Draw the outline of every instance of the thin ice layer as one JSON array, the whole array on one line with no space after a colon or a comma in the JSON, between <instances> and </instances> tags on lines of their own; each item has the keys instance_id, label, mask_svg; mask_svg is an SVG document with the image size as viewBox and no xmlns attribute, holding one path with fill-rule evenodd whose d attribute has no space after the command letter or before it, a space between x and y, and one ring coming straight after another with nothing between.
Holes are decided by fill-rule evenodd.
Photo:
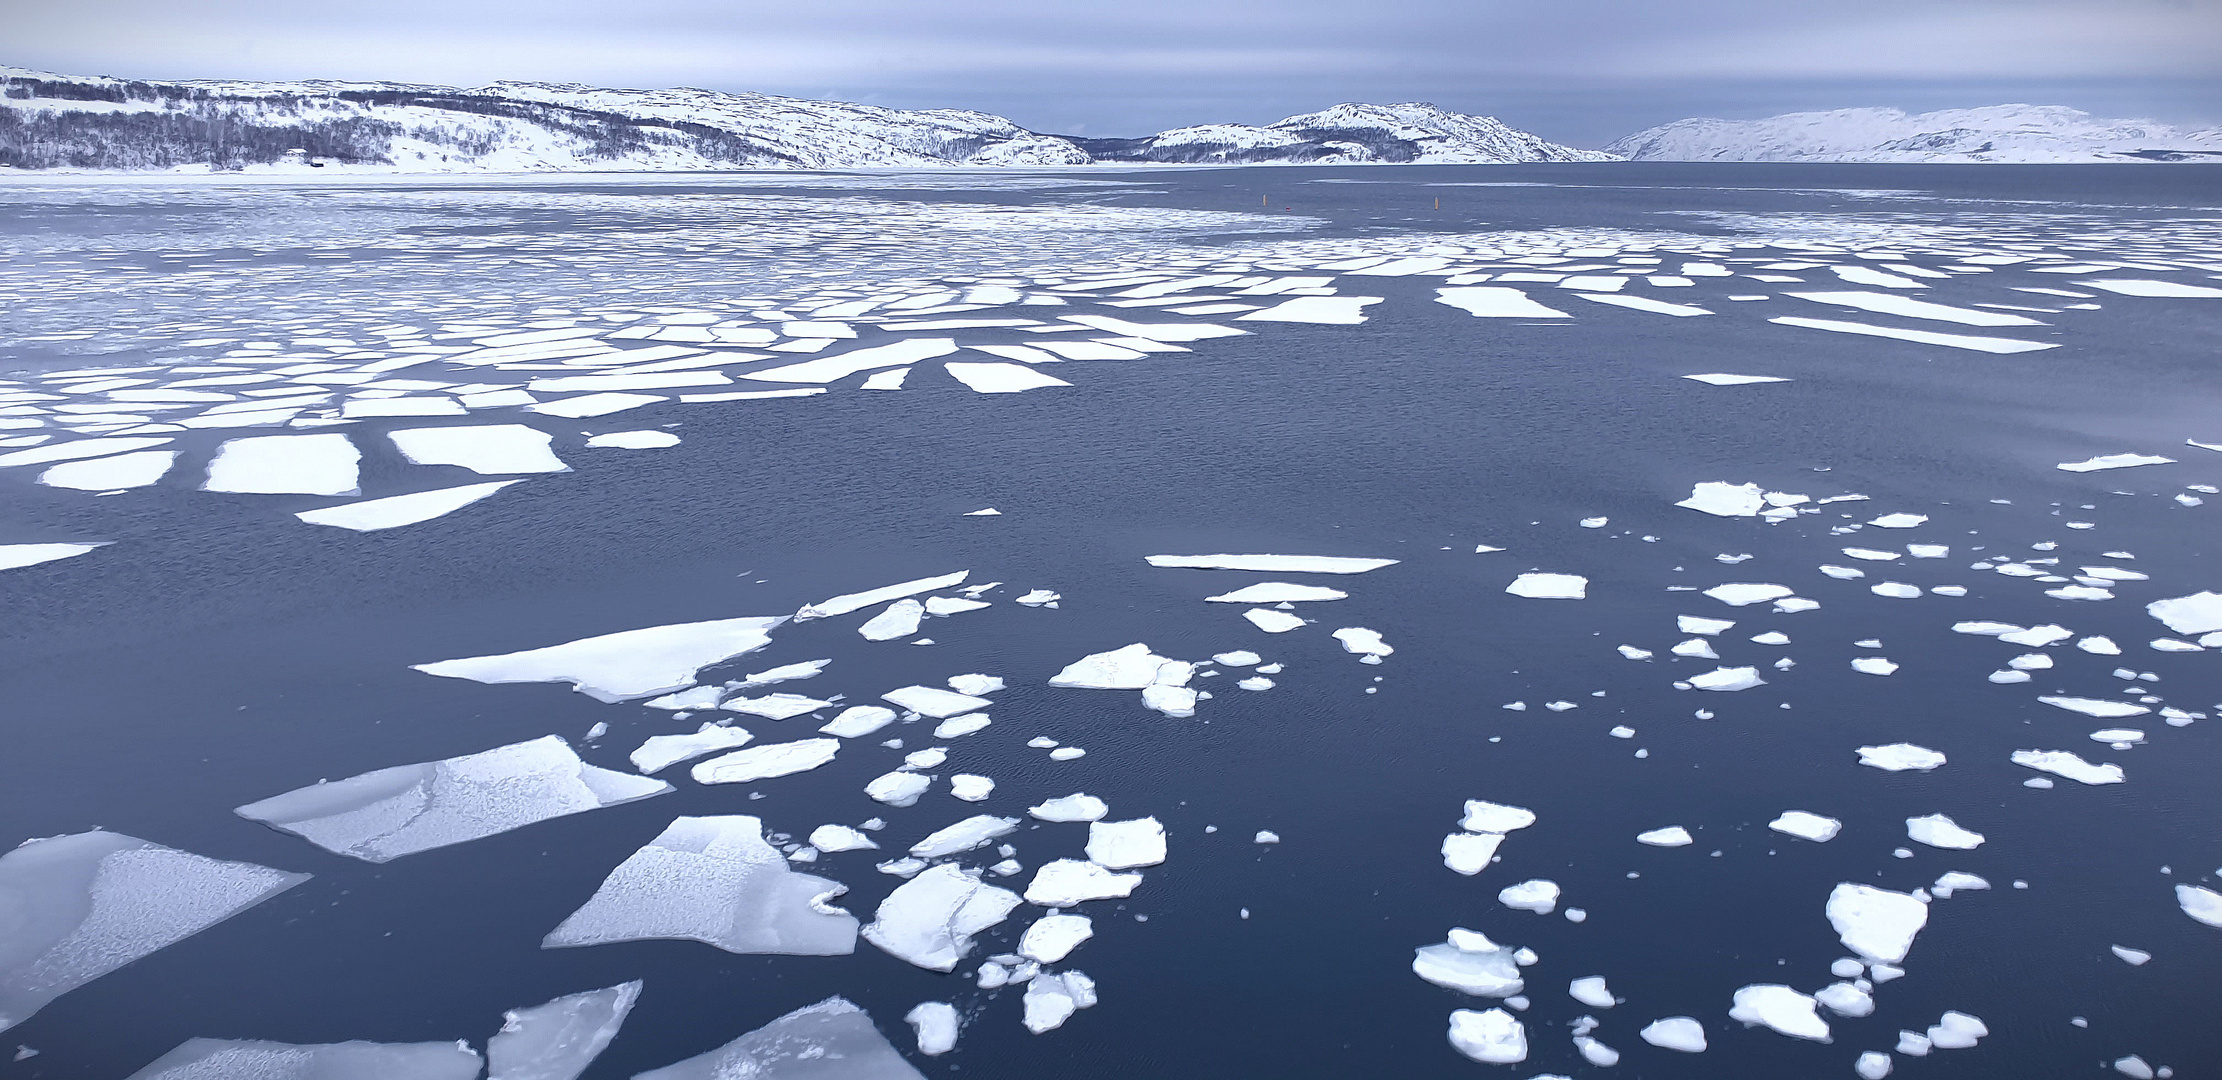
<instances>
[{"instance_id":1,"label":"thin ice layer","mask_svg":"<svg viewBox=\"0 0 2222 1080\"><path fill-rule=\"evenodd\" d=\"M569 682L580 692L601 701L612 702L667 693L693 685L700 669L762 648L770 642L769 631L787 620L783 617L748 617L657 626L591 637L537 649L413 665L413 669L432 675L488 683Z\"/></svg>"},{"instance_id":2,"label":"thin ice layer","mask_svg":"<svg viewBox=\"0 0 2222 1080\"><path fill-rule=\"evenodd\" d=\"M615 1037L637 1000L644 983L638 980L606 988L568 995L539 1005L505 1012L503 1028L487 1042L488 1080L576 1080Z\"/></svg>"},{"instance_id":3,"label":"thin ice layer","mask_svg":"<svg viewBox=\"0 0 2222 1080\"><path fill-rule=\"evenodd\" d=\"M636 940L669 939L699 941L736 954L846 955L854 951L858 920L826 902L846 890L839 882L793 871L783 854L764 840L761 820L747 814L709 817L678 816L658 836L615 868L587 902L546 936L542 948L569 948Z\"/></svg>"},{"instance_id":4,"label":"thin ice layer","mask_svg":"<svg viewBox=\"0 0 2222 1080\"><path fill-rule=\"evenodd\" d=\"M636 1074L633 1080L924 1080L924 1076L907 1062L858 1006L838 996L790 1013L719 1048L669 1066Z\"/></svg>"},{"instance_id":5,"label":"thin ice layer","mask_svg":"<svg viewBox=\"0 0 2222 1080\"><path fill-rule=\"evenodd\" d=\"M469 755L383 769L336 781L315 784L236 808L236 814L300 836L332 852L379 864L409 854L490 836L541 821L635 801L672 791L670 784L584 764L563 739L553 735Z\"/></svg>"},{"instance_id":6,"label":"thin ice layer","mask_svg":"<svg viewBox=\"0 0 2222 1080\"><path fill-rule=\"evenodd\" d=\"M944 863L929 868L898 887L879 905L874 922L863 929L864 938L895 957L929 970L950 971L971 951L974 935L1004 921L1021 900L1016 893L980 882L976 871L967 871L954 864Z\"/></svg>"},{"instance_id":7,"label":"thin ice layer","mask_svg":"<svg viewBox=\"0 0 2222 1080\"><path fill-rule=\"evenodd\" d=\"M395 1044L354 1041L331 1044L296 1045L265 1041L196 1038L187 1041L131 1076L128 1080L475 1080L481 1069L480 1056L461 1041Z\"/></svg>"},{"instance_id":8,"label":"thin ice layer","mask_svg":"<svg viewBox=\"0 0 2222 1080\"><path fill-rule=\"evenodd\" d=\"M0 1031L17 1026L59 995L227 919L309 879L309 875L290 873L250 863L221 861L111 832L97 830L30 841L0 856Z\"/></svg>"}]
</instances>

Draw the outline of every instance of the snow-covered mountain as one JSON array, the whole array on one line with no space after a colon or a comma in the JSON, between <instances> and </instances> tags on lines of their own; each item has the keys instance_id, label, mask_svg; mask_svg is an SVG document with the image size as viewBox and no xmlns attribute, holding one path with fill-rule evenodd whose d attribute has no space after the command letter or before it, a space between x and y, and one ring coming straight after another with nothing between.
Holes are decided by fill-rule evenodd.
<instances>
[{"instance_id":1,"label":"snow-covered mountain","mask_svg":"<svg viewBox=\"0 0 2222 1080\"><path fill-rule=\"evenodd\" d=\"M471 89L379 82L142 81L74 76L0 67L0 167L92 169L242 169L283 171L316 167L388 172L599 171L979 165L1077 165L1097 162L1466 163L1610 160L1608 155L1558 146L1494 120L1417 104L1385 106L1347 104L1262 127L1223 125L1187 128L1141 139L1086 139L1034 133L1000 116L963 110L901 110L846 103L689 89L615 90L572 85L505 82Z\"/></svg>"},{"instance_id":2,"label":"snow-covered mountain","mask_svg":"<svg viewBox=\"0 0 2222 1080\"><path fill-rule=\"evenodd\" d=\"M2222 129L2183 130L2150 121L2102 119L2065 106L2007 105L1914 114L1884 107L1791 113L1757 120L1684 119L1626 136L1607 147L1609 152L1636 160L1713 161L2078 163L2148 160L2222 160Z\"/></svg>"},{"instance_id":3,"label":"snow-covered mountain","mask_svg":"<svg viewBox=\"0 0 2222 1080\"><path fill-rule=\"evenodd\" d=\"M1293 116L1263 127L1235 124L1217 124L1185 127L1138 139L1073 139L1098 160L1123 162L1344 164L1361 163L1485 164L1523 162L1609 161L1613 155L1561 146L1506 125L1492 117L1455 113L1424 102L1384 105L1344 103L1323 111Z\"/></svg>"}]
</instances>

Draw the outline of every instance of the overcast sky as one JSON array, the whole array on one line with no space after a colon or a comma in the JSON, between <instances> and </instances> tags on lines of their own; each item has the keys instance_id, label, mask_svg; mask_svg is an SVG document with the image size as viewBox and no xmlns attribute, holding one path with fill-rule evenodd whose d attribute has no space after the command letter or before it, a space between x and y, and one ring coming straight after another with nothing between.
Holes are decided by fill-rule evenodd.
<instances>
[{"instance_id":1,"label":"overcast sky","mask_svg":"<svg viewBox=\"0 0 2222 1080\"><path fill-rule=\"evenodd\" d=\"M466 85L509 79L633 87L693 86L844 99L905 108L964 107L1003 114L1036 131L1129 136L1204 121L1266 122L1344 101L1430 101L1460 111L1491 114L1559 141L1586 146L1684 115L1747 117L1803 109L1882 105L1918 110L2022 101L2182 123L2222 123L2222 0L1107 0L241 0L0 0L7 12L0 62L63 72L148 78L375 79Z\"/></svg>"}]
</instances>

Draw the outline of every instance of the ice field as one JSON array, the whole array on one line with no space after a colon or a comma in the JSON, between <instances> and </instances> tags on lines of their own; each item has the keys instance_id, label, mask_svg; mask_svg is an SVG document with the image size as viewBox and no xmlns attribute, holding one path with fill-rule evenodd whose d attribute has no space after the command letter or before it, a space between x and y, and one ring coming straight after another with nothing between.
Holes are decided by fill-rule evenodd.
<instances>
[{"instance_id":1,"label":"ice field","mask_svg":"<svg viewBox=\"0 0 2222 1080\"><path fill-rule=\"evenodd\" d=\"M0 185L0 656L10 722L1 787L0 1025L16 1056L0 1077L891 1080L903 1077L2213 1077L2222 1053L2207 1007L2222 971L2222 749L2222 527L2222 215L2197 169L1643 164L272 181L9 179Z\"/></svg>"}]
</instances>

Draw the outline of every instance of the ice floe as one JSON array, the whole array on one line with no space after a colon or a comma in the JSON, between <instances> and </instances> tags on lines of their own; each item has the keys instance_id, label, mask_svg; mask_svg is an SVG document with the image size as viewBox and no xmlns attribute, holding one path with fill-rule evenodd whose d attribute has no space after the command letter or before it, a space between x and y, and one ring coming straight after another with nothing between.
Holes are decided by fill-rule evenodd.
<instances>
[{"instance_id":1,"label":"ice floe","mask_svg":"<svg viewBox=\"0 0 2222 1080\"><path fill-rule=\"evenodd\" d=\"M51 466L41 473L37 482L47 486L89 491L104 491L130 489L154 484L167 474L178 455L177 451L152 450L65 462Z\"/></svg>"},{"instance_id":2,"label":"ice floe","mask_svg":"<svg viewBox=\"0 0 2222 1080\"><path fill-rule=\"evenodd\" d=\"M1477 317L1498 318L1570 318L1569 314L1534 301L1519 289L1497 286L1467 286L1437 289L1437 302L1464 310Z\"/></svg>"},{"instance_id":3,"label":"ice floe","mask_svg":"<svg viewBox=\"0 0 2222 1080\"><path fill-rule=\"evenodd\" d=\"M1862 884L1842 883L1833 888L1826 905L1826 914L1843 944L1870 963L1902 964L1916 936L1927 925L1928 905L1913 895L1880 889Z\"/></svg>"},{"instance_id":4,"label":"ice floe","mask_svg":"<svg viewBox=\"0 0 2222 1080\"><path fill-rule=\"evenodd\" d=\"M2132 453L2121 453L2109 455L2096 456L2081 462L2057 464L2057 470L2072 472L2089 472L2149 465L2174 463L2175 459L2157 456Z\"/></svg>"},{"instance_id":5,"label":"ice floe","mask_svg":"<svg viewBox=\"0 0 2222 1080\"><path fill-rule=\"evenodd\" d=\"M2066 778L2087 785L2104 785L2124 782L2124 772L2119 766L2111 764L2092 764L2067 751L2015 750L2010 757L2013 763Z\"/></svg>"},{"instance_id":6,"label":"ice floe","mask_svg":"<svg viewBox=\"0 0 2222 1080\"><path fill-rule=\"evenodd\" d=\"M1042 917L1029 926L1023 934L1018 949L1019 955L1045 965L1060 962L1074 949L1093 936L1092 922L1087 916L1068 914L1050 914Z\"/></svg>"},{"instance_id":7,"label":"ice floe","mask_svg":"<svg viewBox=\"0 0 2222 1080\"><path fill-rule=\"evenodd\" d=\"M644 983L637 981L564 996L539 1005L505 1012L502 1029L489 1039L487 1049L488 1080L575 1080L614 1039L637 1000Z\"/></svg>"},{"instance_id":8,"label":"ice floe","mask_svg":"<svg viewBox=\"0 0 2222 1080\"><path fill-rule=\"evenodd\" d=\"M1059 859L1041 866L1025 892L1025 900L1046 907L1070 907L1089 900L1121 898L1128 896L1144 877L1138 873L1115 873L1092 862L1067 859Z\"/></svg>"},{"instance_id":9,"label":"ice floe","mask_svg":"<svg viewBox=\"0 0 2222 1080\"><path fill-rule=\"evenodd\" d=\"M1763 583L1726 583L1703 591L1701 594L1733 607L1742 607L1792 596L1795 591L1779 584Z\"/></svg>"},{"instance_id":10,"label":"ice floe","mask_svg":"<svg viewBox=\"0 0 2222 1080\"><path fill-rule=\"evenodd\" d=\"M1081 793L1047 800L1040 804L1029 808L1028 813L1036 819L1050 822L1098 821L1108 812L1107 804L1101 799Z\"/></svg>"},{"instance_id":11,"label":"ice floe","mask_svg":"<svg viewBox=\"0 0 2222 1080\"><path fill-rule=\"evenodd\" d=\"M1716 386L1732 386L1794 381L1787 378L1723 373L1707 373L1681 376L1683 378Z\"/></svg>"},{"instance_id":12,"label":"ice floe","mask_svg":"<svg viewBox=\"0 0 2222 1080\"><path fill-rule=\"evenodd\" d=\"M1097 1002L1095 983L1082 972L1069 971L1061 974L1041 974L1030 980L1023 998L1022 1024L1032 1033L1039 1034L1060 1027L1078 1009L1090 1007Z\"/></svg>"},{"instance_id":13,"label":"ice floe","mask_svg":"<svg viewBox=\"0 0 2222 1080\"><path fill-rule=\"evenodd\" d=\"M361 454L345 435L329 434L262 436L229 440L221 445L209 464L203 489L211 492L324 495L358 495L358 465Z\"/></svg>"},{"instance_id":14,"label":"ice floe","mask_svg":"<svg viewBox=\"0 0 2222 1080\"><path fill-rule=\"evenodd\" d=\"M567 948L648 939L695 940L730 952L799 955L845 955L854 951L857 919L825 902L846 890L837 882L793 871L787 859L764 839L761 820L745 815L675 818L663 832L616 867L588 901L545 937L543 948Z\"/></svg>"},{"instance_id":15,"label":"ice floe","mask_svg":"<svg viewBox=\"0 0 2222 1080\"><path fill-rule=\"evenodd\" d=\"M2177 884L2175 890L2180 909L2189 917L2208 926L2222 927L2222 895L2205 888L2183 884Z\"/></svg>"},{"instance_id":16,"label":"ice floe","mask_svg":"<svg viewBox=\"0 0 2222 1080\"><path fill-rule=\"evenodd\" d=\"M897 888L879 905L874 922L862 930L865 939L892 955L928 970L951 971L970 952L975 935L1002 922L1021 901L1017 893L979 882L977 872L969 872L953 864L945 863L930 867Z\"/></svg>"},{"instance_id":17,"label":"ice floe","mask_svg":"<svg viewBox=\"0 0 2222 1080\"><path fill-rule=\"evenodd\" d=\"M1108 869L1119 870L1160 864L1165 860L1167 851L1165 830L1153 816L1121 822L1092 821L1085 850L1089 860Z\"/></svg>"},{"instance_id":18,"label":"ice floe","mask_svg":"<svg viewBox=\"0 0 2222 1080\"><path fill-rule=\"evenodd\" d=\"M1555 882L1542 879L1533 879L1501 889L1498 895L1499 902L1510 909L1530 911L1542 915L1550 914L1556 908L1560 895L1560 888Z\"/></svg>"},{"instance_id":19,"label":"ice floe","mask_svg":"<svg viewBox=\"0 0 2222 1080\"><path fill-rule=\"evenodd\" d=\"M913 1027L918 1052L927 1056L937 1056L954 1050L960 1030L960 1015L950 1003L936 1001L921 1002L906 1014L905 1021Z\"/></svg>"},{"instance_id":20,"label":"ice floe","mask_svg":"<svg viewBox=\"0 0 2222 1080\"><path fill-rule=\"evenodd\" d=\"M2038 701L2058 708L2102 719L2115 719L2147 714L2151 709L2139 705L2111 700L2053 696L2039 696Z\"/></svg>"},{"instance_id":21,"label":"ice floe","mask_svg":"<svg viewBox=\"0 0 2222 1080\"><path fill-rule=\"evenodd\" d=\"M1840 820L1800 810L1784 811L1768 825L1771 830L1815 842L1825 842L1834 838L1842 828Z\"/></svg>"},{"instance_id":22,"label":"ice floe","mask_svg":"<svg viewBox=\"0 0 2222 1080\"><path fill-rule=\"evenodd\" d=\"M102 543L47 543L0 545L0 570L21 568L81 556L107 544Z\"/></svg>"},{"instance_id":23,"label":"ice floe","mask_svg":"<svg viewBox=\"0 0 2222 1080\"><path fill-rule=\"evenodd\" d=\"M396 447L411 463L423 465L451 465L488 475L564 472L570 468L550 451L551 435L525 425L490 425L403 429L387 433Z\"/></svg>"},{"instance_id":24,"label":"ice floe","mask_svg":"<svg viewBox=\"0 0 2222 1080\"><path fill-rule=\"evenodd\" d=\"M1677 847L1692 845L1695 841L1686 828L1679 826L1670 826L1639 833L1636 838L1637 842L1648 846L1663 847Z\"/></svg>"},{"instance_id":25,"label":"ice floe","mask_svg":"<svg viewBox=\"0 0 2222 1080\"><path fill-rule=\"evenodd\" d=\"M1679 1016L1659 1019L1648 1025L1638 1033L1645 1042L1654 1046L1686 1053L1700 1053L1708 1048L1702 1023L1690 1017Z\"/></svg>"},{"instance_id":26,"label":"ice floe","mask_svg":"<svg viewBox=\"0 0 2222 1080\"><path fill-rule=\"evenodd\" d=\"M874 733L894 722L898 715L892 710L878 706L854 706L844 710L833 719L818 729L822 733L844 738L857 738Z\"/></svg>"},{"instance_id":27,"label":"ice floe","mask_svg":"<svg viewBox=\"0 0 2222 1080\"><path fill-rule=\"evenodd\" d=\"M1960 827L1948 816L1941 813L1906 819L1907 835L1915 841L1932 847L1961 850L1970 850L1981 845L1985 839L1983 835Z\"/></svg>"},{"instance_id":28,"label":"ice floe","mask_svg":"<svg viewBox=\"0 0 2222 1080\"><path fill-rule=\"evenodd\" d=\"M1306 620L1289 613L1259 608L1244 612L1244 618L1261 630L1268 633L1283 633L1294 630L1306 625Z\"/></svg>"},{"instance_id":29,"label":"ice floe","mask_svg":"<svg viewBox=\"0 0 2222 1080\"><path fill-rule=\"evenodd\" d=\"M1585 599L1588 579L1577 575L1550 573L1523 573L1504 589L1508 594L1532 598L1563 599Z\"/></svg>"},{"instance_id":30,"label":"ice floe","mask_svg":"<svg viewBox=\"0 0 2222 1080\"><path fill-rule=\"evenodd\" d=\"M0 1014L0 1030L16 1027L58 996L227 919L307 880L310 876L243 862L221 861L112 832L94 831L28 840L0 857Z\"/></svg>"},{"instance_id":31,"label":"ice floe","mask_svg":"<svg viewBox=\"0 0 2222 1080\"><path fill-rule=\"evenodd\" d=\"M296 513L295 517L306 523L366 532L395 528L441 517L482 500L519 481L511 480L468 485L356 502Z\"/></svg>"},{"instance_id":32,"label":"ice floe","mask_svg":"<svg viewBox=\"0 0 2222 1080\"><path fill-rule=\"evenodd\" d=\"M1755 984L1736 990L1729 1016L1750 1026L1762 1025L1784 1035L1816 1041L1830 1041L1830 1028L1815 1012L1816 1000L1787 986L1773 984Z\"/></svg>"},{"instance_id":33,"label":"ice floe","mask_svg":"<svg viewBox=\"0 0 2222 1080\"><path fill-rule=\"evenodd\" d=\"M634 1080L896 1080L923 1080L923 1075L910 1065L878 1030L862 1009L845 999L833 997L781 1017L718 1048L666 1067L635 1074Z\"/></svg>"},{"instance_id":34,"label":"ice floe","mask_svg":"<svg viewBox=\"0 0 2222 1080\"><path fill-rule=\"evenodd\" d=\"M937 859L977 849L1016 830L1020 819L985 815L975 815L933 832L909 848L911 856L927 859Z\"/></svg>"},{"instance_id":35,"label":"ice floe","mask_svg":"<svg viewBox=\"0 0 2222 1080\"><path fill-rule=\"evenodd\" d=\"M944 363L945 370L954 378L976 392L993 394L1012 393L1052 386L1071 386L1070 382L1056 378L1024 364L1000 362L951 362Z\"/></svg>"},{"instance_id":36,"label":"ice floe","mask_svg":"<svg viewBox=\"0 0 2222 1080\"><path fill-rule=\"evenodd\" d=\"M704 722L695 733L688 734L651 736L632 752L630 759L637 770L644 774L653 774L673 764L713 752L742 746L751 740L752 734L744 729Z\"/></svg>"},{"instance_id":37,"label":"ice floe","mask_svg":"<svg viewBox=\"0 0 2222 1080\"><path fill-rule=\"evenodd\" d=\"M1485 1011L1457 1010L1451 1014L1448 1038L1453 1048L1470 1059L1484 1063L1511 1064L1526 1061L1528 1046L1524 1026L1503 1009L1493 1008Z\"/></svg>"},{"instance_id":38,"label":"ice floe","mask_svg":"<svg viewBox=\"0 0 2222 1080\"><path fill-rule=\"evenodd\" d=\"M881 695L882 699L922 715L938 719L945 719L962 713L975 711L993 704L987 699L926 686L914 685L897 689Z\"/></svg>"},{"instance_id":39,"label":"ice floe","mask_svg":"<svg viewBox=\"0 0 2222 1080\"><path fill-rule=\"evenodd\" d=\"M1340 600L1349 597L1347 593L1326 587L1274 582L1266 582L1251 585L1231 592L1205 598L1208 602L1263 604Z\"/></svg>"},{"instance_id":40,"label":"ice floe","mask_svg":"<svg viewBox=\"0 0 2222 1080\"><path fill-rule=\"evenodd\" d=\"M264 1041L197 1038L185 1042L131 1076L128 1080L476 1080L483 1061L468 1045L458 1041L398 1044L352 1041L343 1043L298 1045Z\"/></svg>"},{"instance_id":41,"label":"ice floe","mask_svg":"<svg viewBox=\"0 0 2222 1080\"><path fill-rule=\"evenodd\" d=\"M769 631L787 620L783 617L746 617L733 619L664 625L597 636L532 650L412 665L413 669L432 675L487 683L570 682L579 691L606 703L656 695L691 686L699 669L751 652L769 643Z\"/></svg>"},{"instance_id":42,"label":"ice floe","mask_svg":"<svg viewBox=\"0 0 2222 1080\"><path fill-rule=\"evenodd\" d=\"M1700 690L1723 692L1741 691L1766 684L1754 667L1721 668L1688 679L1690 686Z\"/></svg>"},{"instance_id":43,"label":"ice floe","mask_svg":"<svg viewBox=\"0 0 2222 1080\"><path fill-rule=\"evenodd\" d=\"M1504 998L1521 994L1524 984L1512 950L1496 944L1482 934L1461 928L1450 930L1447 943L1416 948L1412 971L1427 982L1471 995Z\"/></svg>"},{"instance_id":44,"label":"ice floe","mask_svg":"<svg viewBox=\"0 0 2222 1080\"><path fill-rule=\"evenodd\" d=\"M857 632L868 641L883 641L915 635L925 612L924 606L915 599L906 598L894 602L881 612L860 626Z\"/></svg>"},{"instance_id":45,"label":"ice floe","mask_svg":"<svg viewBox=\"0 0 2222 1080\"><path fill-rule=\"evenodd\" d=\"M2146 606L2147 612L2177 634L2196 635L2222 631L2222 593L2207 591L2185 596L2154 601Z\"/></svg>"},{"instance_id":46,"label":"ice floe","mask_svg":"<svg viewBox=\"0 0 2222 1080\"><path fill-rule=\"evenodd\" d=\"M380 863L409 854L491 836L541 821L635 801L672 791L670 784L585 764L564 740L553 735L469 755L383 769L336 781L322 782L236 808L237 814L295 834L337 854Z\"/></svg>"},{"instance_id":47,"label":"ice floe","mask_svg":"<svg viewBox=\"0 0 2222 1080\"><path fill-rule=\"evenodd\" d=\"M1946 764L1946 756L1939 752L1910 743L1895 743L1884 745L1858 747L1860 764L1888 771L1929 771Z\"/></svg>"}]
</instances>

